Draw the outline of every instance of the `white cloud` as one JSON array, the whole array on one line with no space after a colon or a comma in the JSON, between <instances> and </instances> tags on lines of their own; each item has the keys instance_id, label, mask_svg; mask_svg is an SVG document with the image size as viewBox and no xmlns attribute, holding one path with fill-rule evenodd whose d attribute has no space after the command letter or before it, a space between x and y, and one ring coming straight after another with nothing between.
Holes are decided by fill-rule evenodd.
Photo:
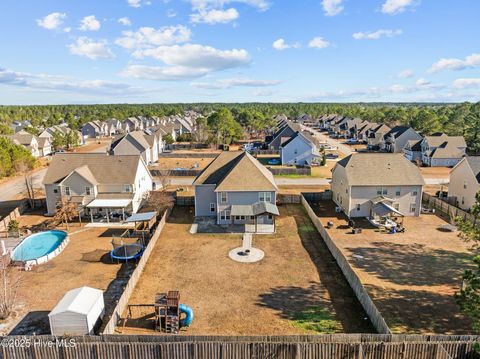
<instances>
[{"instance_id":1,"label":"white cloud","mask_svg":"<svg viewBox=\"0 0 480 359\"><path fill-rule=\"evenodd\" d=\"M225 5L233 3L242 3L256 8L261 11L265 11L269 9L270 5L270 1L266 0L190 0L193 10L204 10L213 8L217 8L217 9L221 8Z\"/></svg>"},{"instance_id":2,"label":"white cloud","mask_svg":"<svg viewBox=\"0 0 480 359\"><path fill-rule=\"evenodd\" d=\"M91 80L81 80L71 77L50 75L46 74L36 74L17 72L8 69L0 68L0 84L7 85L19 86L38 90L65 91L80 93L103 94L109 95L132 94L142 89L133 88L128 84L97 79Z\"/></svg>"},{"instance_id":3,"label":"white cloud","mask_svg":"<svg viewBox=\"0 0 480 359\"><path fill-rule=\"evenodd\" d=\"M339 14L343 11L344 7L342 3L343 3L343 0L323 0L322 2L322 6L326 15L329 16L335 16Z\"/></svg>"},{"instance_id":4,"label":"white cloud","mask_svg":"<svg viewBox=\"0 0 480 359\"><path fill-rule=\"evenodd\" d=\"M258 90L254 91L253 95L257 97L259 96L264 97L272 96L275 92L270 90L260 89L256 89Z\"/></svg>"},{"instance_id":5,"label":"white cloud","mask_svg":"<svg viewBox=\"0 0 480 359\"><path fill-rule=\"evenodd\" d=\"M94 15L89 15L91 16L86 16L81 20L79 29L82 31L97 31L100 29L101 25Z\"/></svg>"},{"instance_id":6,"label":"white cloud","mask_svg":"<svg viewBox=\"0 0 480 359\"><path fill-rule=\"evenodd\" d=\"M419 78L416 82L416 85L422 87L423 87L427 86L431 84L431 82L423 78Z\"/></svg>"},{"instance_id":7,"label":"white cloud","mask_svg":"<svg viewBox=\"0 0 480 359\"><path fill-rule=\"evenodd\" d=\"M311 48L316 48L321 49L326 48L331 45L330 44L329 42L321 37L315 37L309 42L308 46Z\"/></svg>"},{"instance_id":8,"label":"white cloud","mask_svg":"<svg viewBox=\"0 0 480 359\"><path fill-rule=\"evenodd\" d=\"M236 20L239 16L238 11L234 8L224 9L226 10L218 9L214 9L206 11L201 9L198 13L191 14L190 17L192 23L205 23L210 24L223 23L227 23Z\"/></svg>"},{"instance_id":9,"label":"white cloud","mask_svg":"<svg viewBox=\"0 0 480 359\"><path fill-rule=\"evenodd\" d=\"M449 59L443 58L436 62L431 67L428 71L430 73L434 73L442 71L451 70L457 71L471 68L480 67L480 54L473 54L468 56L464 59L450 58Z\"/></svg>"},{"instance_id":10,"label":"white cloud","mask_svg":"<svg viewBox=\"0 0 480 359\"><path fill-rule=\"evenodd\" d=\"M382 6L382 10L381 10L383 13L392 15L400 13L405 11L407 7L416 5L416 0L386 0L386 1Z\"/></svg>"},{"instance_id":11,"label":"white cloud","mask_svg":"<svg viewBox=\"0 0 480 359\"><path fill-rule=\"evenodd\" d=\"M192 83L192 86L197 88L212 89L226 89L234 87L263 87L272 86L280 84L280 81L274 80L258 80L246 78L232 78L230 79L224 79L218 80L212 83L202 82L198 82Z\"/></svg>"},{"instance_id":12,"label":"white cloud","mask_svg":"<svg viewBox=\"0 0 480 359\"><path fill-rule=\"evenodd\" d=\"M182 25L178 25L174 26L163 27L156 29L149 27L144 27L140 28L136 31L122 31L123 36L115 41L116 44L127 49L132 49L147 48L156 46L171 45L186 42L190 40L191 32L188 28Z\"/></svg>"},{"instance_id":13,"label":"white cloud","mask_svg":"<svg viewBox=\"0 0 480 359\"><path fill-rule=\"evenodd\" d=\"M415 76L415 74L412 70L408 69L403 71L402 71L397 74L396 77L399 78L403 79L410 78L414 76Z\"/></svg>"},{"instance_id":14,"label":"white cloud","mask_svg":"<svg viewBox=\"0 0 480 359\"><path fill-rule=\"evenodd\" d=\"M66 18L66 14L64 13L55 12L46 16L41 19L37 19L36 21L38 25L39 26L49 30L54 30L59 28L63 23L65 18Z\"/></svg>"},{"instance_id":15,"label":"white cloud","mask_svg":"<svg viewBox=\"0 0 480 359\"><path fill-rule=\"evenodd\" d=\"M96 41L86 37L78 37L75 43L68 45L71 54L86 57L93 60L104 58L111 58L115 57L115 56L108 46L107 40L102 40Z\"/></svg>"},{"instance_id":16,"label":"white cloud","mask_svg":"<svg viewBox=\"0 0 480 359\"><path fill-rule=\"evenodd\" d=\"M168 16L166 17L172 18L177 16L176 12L174 12L176 11L172 9L168 9L166 15Z\"/></svg>"},{"instance_id":17,"label":"white cloud","mask_svg":"<svg viewBox=\"0 0 480 359\"><path fill-rule=\"evenodd\" d=\"M118 19L118 22L123 25L126 26L131 26L132 23L131 22L129 18L127 17L122 17Z\"/></svg>"},{"instance_id":18,"label":"white cloud","mask_svg":"<svg viewBox=\"0 0 480 359\"><path fill-rule=\"evenodd\" d=\"M148 1L136 0L127 0L128 5L135 8L139 8L144 5L150 5L151 3L151 2L147 0Z\"/></svg>"},{"instance_id":19,"label":"white cloud","mask_svg":"<svg viewBox=\"0 0 480 359\"><path fill-rule=\"evenodd\" d=\"M456 79L453 83L453 87L457 89L474 88L480 87L480 78L459 78L461 79Z\"/></svg>"},{"instance_id":20,"label":"white cloud","mask_svg":"<svg viewBox=\"0 0 480 359\"><path fill-rule=\"evenodd\" d=\"M272 43L272 47L277 50L283 50L291 48L299 48L300 46L300 44L299 43L287 44L283 38L279 38Z\"/></svg>"},{"instance_id":21,"label":"white cloud","mask_svg":"<svg viewBox=\"0 0 480 359\"><path fill-rule=\"evenodd\" d=\"M396 29L398 30L383 29L382 29L372 32L358 32L353 34L353 38L357 40L376 40L381 38L382 37L392 37L400 35L403 33L402 30Z\"/></svg>"},{"instance_id":22,"label":"white cloud","mask_svg":"<svg viewBox=\"0 0 480 359\"><path fill-rule=\"evenodd\" d=\"M132 54L138 58L150 57L162 62L167 66L154 66L132 65L128 66L122 73L124 76L157 80L176 80L197 78L213 72L220 71L233 68L246 66L250 64L250 57L247 51L242 49L221 50L208 46L193 44L184 44L186 45L160 46L155 48L143 49L139 49Z\"/></svg>"}]
</instances>

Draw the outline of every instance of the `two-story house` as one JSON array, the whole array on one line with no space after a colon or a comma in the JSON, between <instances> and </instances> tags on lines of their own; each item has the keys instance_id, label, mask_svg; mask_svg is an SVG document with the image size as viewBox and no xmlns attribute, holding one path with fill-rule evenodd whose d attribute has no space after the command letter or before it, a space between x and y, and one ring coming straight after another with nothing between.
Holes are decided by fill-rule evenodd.
<instances>
[{"instance_id":1,"label":"two-story house","mask_svg":"<svg viewBox=\"0 0 480 359\"><path fill-rule=\"evenodd\" d=\"M287 121L281 123L277 130L272 136L269 142L267 143L268 149L273 150L280 150L280 146L285 142L291 138L296 132L300 131L300 124L293 123L287 120Z\"/></svg>"},{"instance_id":2,"label":"two-story house","mask_svg":"<svg viewBox=\"0 0 480 359\"><path fill-rule=\"evenodd\" d=\"M422 192L424 181L418 167L409 161L401 154L375 153L358 153L347 157L337 162L332 171L332 178L331 187L334 201L349 218L356 217L363 217L372 218L376 214L393 212L406 216L419 216L421 208Z\"/></svg>"},{"instance_id":3,"label":"two-story house","mask_svg":"<svg viewBox=\"0 0 480 359\"><path fill-rule=\"evenodd\" d=\"M92 153L60 153L53 157L43 181L46 197L48 215L54 215L62 201L74 203L81 209L92 216L92 222L94 215L101 215L106 217L108 222L113 212L121 213L123 217L126 212L137 212L143 200L153 187L151 174L141 156L110 156L106 154Z\"/></svg>"},{"instance_id":4,"label":"two-story house","mask_svg":"<svg viewBox=\"0 0 480 359\"><path fill-rule=\"evenodd\" d=\"M480 156L469 156L462 159L450 172L450 180L448 188L448 196L455 199L457 206L465 210L470 210L476 201L476 196L480 189Z\"/></svg>"},{"instance_id":5,"label":"two-story house","mask_svg":"<svg viewBox=\"0 0 480 359\"><path fill-rule=\"evenodd\" d=\"M463 136L449 136L443 133L437 133L430 136L425 136L421 143L422 161L424 165L434 167L452 167L459 163L466 154L467 145Z\"/></svg>"},{"instance_id":6,"label":"two-story house","mask_svg":"<svg viewBox=\"0 0 480 359\"><path fill-rule=\"evenodd\" d=\"M6 137L10 138L13 142L24 147L31 152L32 156L35 157L40 157L40 154L38 141L37 137L25 131L22 130L12 135L6 135Z\"/></svg>"},{"instance_id":7,"label":"two-story house","mask_svg":"<svg viewBox=\"0 0 480 359\"><path fill-rule=\"evenodd\" d=\"M212 161L195 179L193 184L195 188L195 217L213 217L218 225L236 224L253 226L253 231L257 231L257 225L262 225L262 228L268 227L270 231L274 231L275 216L280 214L276 205L276 195L278 190L271 172L266 169L260 162L245 151L234 151L230 152L223 152Z\"/></svg>"},{"instance_id":8,"label":"two-story house","mask_svg":"<svg viewBox=\"0 0 480 359\"><path fill-rule=\"evenodd\" d=\"M291 136L288 140L281 144L280 150L281 165L293 165L300 166L311 165L314 161L320 157L317 139L307 131L303 131L301 132L297 132Z\"/></svg>"},{"instance_id":9,"label":"two-story house","mask_svg":"<svg viewBox=\"0 0 480 359\"><path fill-rule=\"evenodd\" d=\"M144 161L148 164L158 161L158 149L157 136L152 137L142 131L133 131L116 137L112 142L109 149L109 153L113 155L140 155Z\"/></svg>"},{"instance_id":10,"label":"two-story house","mask_svg":"<svg viewBox=\"0 0 480 359\"><path fill-rule=\"evenodd\" d=\"M387 152L396 153L403 153L403 149L408 142L414 140L421 140L423 137L412 128L407 126L395 126L388 132L384 136L383 142L380 146L380 149Z\"/></svg>"}]
</instances>

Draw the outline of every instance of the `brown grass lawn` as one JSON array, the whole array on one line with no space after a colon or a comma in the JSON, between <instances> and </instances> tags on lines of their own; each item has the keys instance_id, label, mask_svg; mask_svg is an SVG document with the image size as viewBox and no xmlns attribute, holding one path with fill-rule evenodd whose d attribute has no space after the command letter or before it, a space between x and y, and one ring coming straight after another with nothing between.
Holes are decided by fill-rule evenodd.
<instances>
[{"instance_id":1,"label":"brown grass lawn","mask_svg":"<svg viewBox=\"0 0 480 359\"><path fill-rule=\"evenodd\" d=\"M291 205L281 207L281 215L277 222L277 233L273 235L254 235L253 245L265 251L266 257L256 264L242 264L232 261L228 256L228 251L241 245L241 235L193 234L188 232L192 222L192 209L188 213L185 208L175 207L167 223L130 300L130 304L153 303L155 293L171 290L180 290L181 302L193 307L195 318L192 326L181 332L185 334L236 335L296 334L314 332L372 332L373 328L342 275L301 206ZM151 318L143 317L151 314L151 309L134 308L126 327L119 329L124 333L144 333L155 334Z\"/></svg>"},{"instance_id":2,"label":"brown grass lawn","mask_svg":"<svg viewBox=\"0 0 480 359\"><path fill-rule=\"evenodd\" d=\"M456 233L444 232L438 228L447 222L435 215L423 215L419 217L406 217L404 223L407 232L393 235L380 232L369 225L366 220L356 221L356 225L364 229L361 234L350 234L345 217L334 213L333 202L322 202L313 207L325 225L329 221L334 222L334 227L328 231L347 258L392 330L401 333L426 333L459 334L472 333L471 324L460 311L452 295L460 288L463 270L469 268L472 263L468 245L459 239Z\"/></svg>"},{"instance_id":3,"label":"brown grass lawn","mask_svg":"<svg viewBox=\"0 0 480 359\"><path fill-rule=\"evenodd\" d=\"M210 157L200 158L183 158L179 157L177 158L172 158L160 157L157 163L154 167L161 169L172 169L176 168L191 169L197 162L199 166L197 169L202 169L209 165L214 159Z\"/></svg>"},{"instance_id":4,"label":"brown grass lawn","mask_svg":"<svg viewBox=\"0 0 480 359\"><path fill-rule=\"evenodd\" d=\"M15 333L22 334L49 334L49 328L47 314L58 302L68 290L83 286L89 286L106 291L122 265L116 264L108 264L108 254L111 249L112 231L104 228L89 228L81 227L77 224L70 226L70 242L59 255L47 263L34 267L28 272L15 268L15 273L20 276L21 285L17 302L18 306L15 314L1 329L1 334L8 334L16 324ZM23 215L20 220L21 226L31 227L44 221L45 217L39 214Z\"/></svg>"}]
</instances>

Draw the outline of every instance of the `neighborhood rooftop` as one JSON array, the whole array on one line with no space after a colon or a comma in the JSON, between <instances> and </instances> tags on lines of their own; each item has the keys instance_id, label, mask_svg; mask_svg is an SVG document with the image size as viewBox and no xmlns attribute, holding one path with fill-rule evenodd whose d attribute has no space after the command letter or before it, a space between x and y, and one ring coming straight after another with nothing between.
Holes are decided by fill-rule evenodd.
<instances>
[{"instance_id":1,"label":"neighborhood rooftop","mask_svg":"<svg viewBox=\"0 0 480 359\"><path fill-rule=\"evenodd\" d=\"M246 152L240 151L223 152L198 175L194 182L194 185L205 184L209 184L216 185L216 191L247 191L268 190L275 191L277 188L272 174L254 158Z\"/></svg>"},{"instance_id":2,"label":"neighborhood rooftop","mask_svg":"<svg viewBox=\"0 0 480 359\"><path fill-rule=\"evenodd\" d=\"M347 157L337 162L337 166L341 166L345 168L349 185L362 186L382 185L386 186L391 185L424 185L424 180L417 167L412 163L404 158L403 154L371 153L359 153Z\"/></svg>"},{"instance_id":3,"label":"neighborhood rooftop","mask_svg":"<svg viewBox=\"0 0 480 359\"><path fill-rule=\"evenodd\" d=\"M98 183L107 184L126 184L133 183L136 175L136 170L141 159L139 156L129 155L124 155L110 156L106 154L92 153L62 153L56 155L53 159L48 169L43 181L44 184L51 184L60 182L74 170L81 175L83 175L90 180L92 176Z\"/></svg>"}]
</instances>

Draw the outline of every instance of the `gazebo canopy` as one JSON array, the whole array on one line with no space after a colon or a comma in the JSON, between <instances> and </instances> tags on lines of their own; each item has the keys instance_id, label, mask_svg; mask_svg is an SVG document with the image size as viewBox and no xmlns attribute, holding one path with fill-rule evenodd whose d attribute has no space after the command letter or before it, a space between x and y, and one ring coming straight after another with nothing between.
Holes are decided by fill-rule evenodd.
<instances>
[{"instance_id":1,"label":"gazebo canopy","mask_svg":"<svg viewBox=\"0 0 480 359\"><path fill-rule=\"evenodd\" d=\"M395 208L384 202L379 202L373 206L372 211L372 212L381 217L383 217L389 214L393 213L400 216L404 216L401 212L395 209Z\"/></svg>"},{"instance_id":2,"label":"gazebo canopy","mask_svg":"<svg viewBox=\"0 0 480 359\"><path fill-rule=\"evenodd\" d=\"M130 199L97 199L99 198L95 199L87 205L87 208L126 208L130 204L132 200Z\"/></svg>"}]
</instances>

